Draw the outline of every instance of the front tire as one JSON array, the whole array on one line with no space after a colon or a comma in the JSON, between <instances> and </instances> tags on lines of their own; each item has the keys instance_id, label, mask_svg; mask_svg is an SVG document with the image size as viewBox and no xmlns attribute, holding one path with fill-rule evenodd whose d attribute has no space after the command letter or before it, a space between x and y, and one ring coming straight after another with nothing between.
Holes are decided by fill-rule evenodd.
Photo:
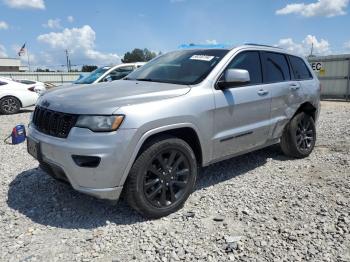
<instances>
[{"instance_id":1,"label":"front tire","mask_svg":"<svg viewBox=\"0 0 350 262\"><path fill-rule=\"evenodd\" d=\"M285 128L282 136L280 146L285 155L296 158L304 158L310 155L314 148L316 140L316 129L314 120L311 116L303 112L301 112L294 116Z\"/></svg>"},{"instance_id":2,"label":"front tire","mask_svg":"<svg viewBox=\"0 0 350 262\"><path fill-rule=\"evenodd\" d=\"M6 115L18 113L21 107L21 104L19 100L15 97L11 96L6 96L8 97L5 97L0 100L0 111L1 113Z\"/></svg>"},{"instance_id":3,"label":"front tire","mask_svg":"<svg viewBox=\"0 0 350 262\"><path fill-rule=\"evenodd\" d=\"M170 214L181 208L194 189L197 173L197 164L195 156L191 147L184 141L175 137L167 136L159 138L148 144L148 145L137 158L129 174L125 187L126 198L130 206L147 218L159 218Z\"/></svg>"}]
</instances>

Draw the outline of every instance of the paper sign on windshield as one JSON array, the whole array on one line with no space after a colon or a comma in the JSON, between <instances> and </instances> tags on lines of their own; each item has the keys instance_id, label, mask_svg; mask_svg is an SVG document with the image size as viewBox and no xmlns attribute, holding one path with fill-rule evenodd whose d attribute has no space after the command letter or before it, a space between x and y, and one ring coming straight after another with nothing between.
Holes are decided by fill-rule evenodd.
<instances>
[{"instance_id":1,"label":"paper sign on windshield","mask_svg":"<svg viewBox=\"0 0 350 262\"><path fill-rule=\"evenodd\" d=\"M211 61L214 57L215 56L201 55L194 55L189 59L193 60L206 61L208 62Z\"/></svg>"}]
</instances>

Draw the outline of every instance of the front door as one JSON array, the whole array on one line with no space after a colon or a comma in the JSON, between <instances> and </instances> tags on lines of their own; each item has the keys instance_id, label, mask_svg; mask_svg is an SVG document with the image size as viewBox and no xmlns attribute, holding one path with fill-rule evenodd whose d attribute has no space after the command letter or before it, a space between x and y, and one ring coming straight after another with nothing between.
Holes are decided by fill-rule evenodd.
<instances>
[{"instance_id":1,"label":"front door","mask_svg":"<svg viewBox=\"0 0 350 262\"><path fill-rule=\"evenodd\" d=\"M259 52L253 51L244 51L235 56L229 65L226 69L243 69L248 70L250 77L250 83L246 85L233 87L214 91L216 107L214 114L214 158L218 159L260 146L265 144L268 139L269 131L271 126L270 122L271 102L271 93L268 86L263 84L262 69L261 61Z\"/></svg>"}]
</instances>

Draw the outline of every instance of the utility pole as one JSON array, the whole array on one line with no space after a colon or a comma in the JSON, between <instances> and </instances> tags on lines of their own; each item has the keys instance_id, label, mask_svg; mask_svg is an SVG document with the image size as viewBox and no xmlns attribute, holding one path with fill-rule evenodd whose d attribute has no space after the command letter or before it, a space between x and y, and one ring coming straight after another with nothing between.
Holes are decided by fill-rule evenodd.
<instances>
[{"instance_id":1,"label":"utility pole","mask_svg":"<svg viewBox=\"0 0 350 262\"><path fill-rule=\"evenodd\" d=\"M70 62L69 57L69 53L67 49L65 50L66 56L66 61L67 67L67 71L70 72L70 67L69 64L70 64L69 60Z\"/></svg>"},{"instance_id":2,"label":"utility pole","mask_svg":"<svg viewBox=\"0 0 350 262\"><path fill-rule=\"evenodd\" d=\"M312 57L313 56L314 44L312 41L311 52L310 57Z\"/></svg>"},{"instance_id":3,"label":"utility pole","mask_svg":"<svg viewBox=\"0 0 350 262\"><path fill-rule=\"evenodd\" d=\"M28 67L29 72L31 72L30 58L28 46L27 48L27 53Z\"/></svg>"}]
</instances>

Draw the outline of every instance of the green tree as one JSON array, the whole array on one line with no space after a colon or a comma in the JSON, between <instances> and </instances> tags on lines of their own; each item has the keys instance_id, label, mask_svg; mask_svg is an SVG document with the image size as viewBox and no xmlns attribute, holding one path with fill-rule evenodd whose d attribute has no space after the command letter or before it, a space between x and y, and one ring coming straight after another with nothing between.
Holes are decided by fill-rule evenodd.
<instances>
[{"instance_id":1,"label":"green tree","mask_svg":"<svg viewBox=\"0 0 350 262\"><path fill-rule=\"evenodd\" d=\"M82 68L82 70L80 71L85 72L91 72L97 69L98 67L95 65L83 65Z\"/></svg>"},{"instance_id":2,"label":"green tree","mask_svg":"<svg viewBox=\"0 0 350 262\"><path fill-rule=\"evenodd\" d=\"M143 62L146 62L156 57L157 55L156 53L151 51L146 48L142 50L142 49L137 48L133 50L133 51L125 53L124 57L122 60L123 63Z\"/></svg>"},{"instance_id":3,"label":"green tree","mask_svg":"<svg viewBox=\"0 0 350 262\"><path fill-rule=\"evenodd\" d=\"M50 70L48 69L44 69L38 68L37 67L36 72L50 72Z\"/></svg>"}]
</instances>

